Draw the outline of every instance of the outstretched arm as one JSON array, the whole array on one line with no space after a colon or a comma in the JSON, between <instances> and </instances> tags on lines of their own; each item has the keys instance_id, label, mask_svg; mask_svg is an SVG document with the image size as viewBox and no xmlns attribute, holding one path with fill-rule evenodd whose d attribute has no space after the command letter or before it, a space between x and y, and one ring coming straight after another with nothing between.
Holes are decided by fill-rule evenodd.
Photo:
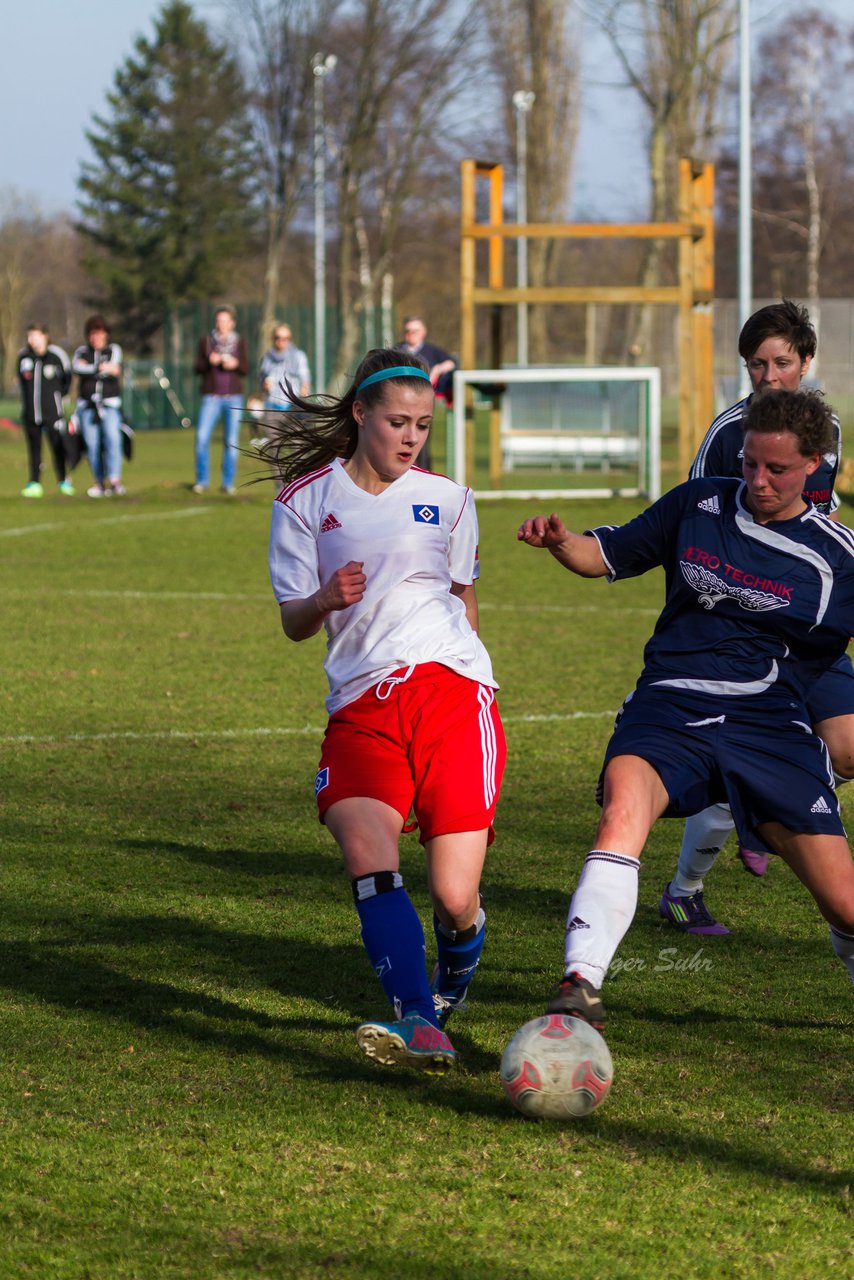
<instances>
[{"instance_id":1,"label":"outstretched arm","mask_svg":"<svg viewBox=\"0 0 854 1280\"><path fill-rule=\"evenodd\" d=\"M366 581L362 562L351 561L334 572L325 584L310 596L300 599L283 601L280 605L282 626L288 638L294 641L304 640L316 634L321 628L326 617L333 612L343 610L360 601L364 596Z\"/></svg>"},{"instance_id":2,"label":"outstretched arm","mask_svg":"<svg viewBox=\"0 0 854 1280\"><path fill-rule=\"evenodd\" d=\"M535 548L545 548L565 567L580 576L592 578L606 576L609 571L601 553L597 540L591 536L575 534L567 530L559 516L553 514L548 517L540 516L525 520L517 532L517 539Z\"/></svg>"}]
</instances>

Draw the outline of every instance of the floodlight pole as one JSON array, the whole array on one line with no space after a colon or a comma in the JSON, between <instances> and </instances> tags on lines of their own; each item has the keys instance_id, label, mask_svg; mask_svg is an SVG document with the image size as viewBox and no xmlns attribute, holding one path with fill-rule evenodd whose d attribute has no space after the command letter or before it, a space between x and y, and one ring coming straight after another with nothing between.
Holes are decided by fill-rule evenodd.
<instances>
[{"instance_id":1,"label":"floodlight pole","mask_svg":"<svg viewBox=\"0 0 854 1280\"><path fill-rule=\"evenodd\" d=\"M739 221L738 244L738 292L739 332L753 311L752 284L752 208L751 103L751 63L749 17L749 0L740 0L739 107ZM750 385L746 369L740 370L740 393L742 397L748 394Z\"/></svg>"},{"instance_id":2,"label":"floodlight pole","mask_svg":"<svg viewBox=\"0 0 854 1280\"><path fill-rule=\"evenodd\" d=\"M314 78L314 277L315 345L315 389L319 392L326 391L326 238L325 215L325 152L324 83L326 75L333 70L337 62L336 56L317 53L310 59Z\"/></svg>"},{"instance_id":3,"label":"floodlight pole","mask_svg":"<svg viewBox=\"0 0 854 1280\"><path fill-rule=\"evenodd\" d=\"M519 225L527 224L527 116L535 100L534 92L521 90L513 93L512 102L517 114L516 158L517 162L516 203L516 218ZM520 302L517 306L517 358L519 366L525 367L529 364L528 341L528 312L526 303ZM523 236L517 241L517 287L527 289L528 277L527 238Z\"/></svg>"}]
</instances>

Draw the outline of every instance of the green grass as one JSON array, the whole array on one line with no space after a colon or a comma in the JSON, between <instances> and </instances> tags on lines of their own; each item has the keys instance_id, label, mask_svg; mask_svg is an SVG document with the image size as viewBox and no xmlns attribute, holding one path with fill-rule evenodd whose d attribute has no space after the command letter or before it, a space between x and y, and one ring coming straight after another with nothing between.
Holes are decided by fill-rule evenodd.
<instances>
[{"instance_id":1,"label":"green grass","mask_svg":"<svg viewBox=\"0 0 854 1280\"><path fill-rule=\"evenodd\" d=\"M851 987L812 904L781 865L756 882L725 853L710 885L712 906L734 929L731 939L694 940L666 931L654 907L678 848L679 824L659 824L646 854L637 919L619 954L631 962L605 989L617 1082L606 1105L586 1122L529 1124L507 1106L497 1081L500 1051L517 1026L538 1012L560 969L567 895L595 828L594 786L613 711L634 681L662 593L657 576L612 586L578 581L513 539L526 504L482 504L482 626L499 678L510 752L498 830L484 879L490 938L469 1013L451 1026L462 1064L446 1081L379 1071L357 1053L353 1032L360 1018L383 1015L382 995L361 951L355 914L333 845L315 819L311 789L323 719L322 641L285 642L265 577L270 486L242 489L236 500L192 496L189 433L142 434L124 500L46 499L29 504L17 496L26 478L22 440L0 432L0 542L5 623L2 633L2 788L0 1277L101 1280L371 1277L455 1280L586 1277L814 1277L852 1274ZM628 518L638 503L568 503L573 527ZM426 919L428 902L420 846L403 840L403 872Z\"/></svg>"}]
</instances>

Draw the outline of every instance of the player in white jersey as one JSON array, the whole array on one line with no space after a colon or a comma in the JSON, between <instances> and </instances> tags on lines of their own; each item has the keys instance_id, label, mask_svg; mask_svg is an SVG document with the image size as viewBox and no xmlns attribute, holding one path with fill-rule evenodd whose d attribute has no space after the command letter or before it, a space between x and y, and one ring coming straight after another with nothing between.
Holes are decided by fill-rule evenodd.
<instances>
[{"instance_id":1,"label":"player in white jersey","mask_svg":"<svg viewBox=\"0 0 854 1280\"><path fill-rule=\"evenodd\" d=\"M583 577L629 578L661 565L666 572L666 602L645 652L645 665L632 696L626 701L606 752L601 783L602 817L570 905L566 928L565 975L547 1011L583 1017L601 1029L604 1017L599 988L636 910L639 860L651 827L660 816L685 816L724 800L731 805L740 838L777 852L810 891L830 928L831 944L854 981L854 868L833 788L826 748L807 722L806 698L816 677L844 653L854 628L854 533L820 513L801 494L833 437L830 412L819 395L770 391L750 405L744 438L744 481L717 477L687 481L621 528L601 527L582 537L568 532L557 515L525 520L517 536L531 546L547 548L560 564Z\"/></svg>"},{"instance_id":2,"label":"player in white jersey","mask_svg":"<svg viewBox=\"0 0 854 1280\"><path fill-rule=\"evenodd\" d=\"M339 845L352 886L366 951L394 1011L393 1020L364 1022L357 1030L357 1042L368 1056L385 1065L404 1062L441 1075L456 1057L444 1028L448 1015L462 1004L482 951L486 921L478 890L506 756L490 660L477 632L477 519L470 490L415 465L431 425L434 395L426 370L418 358L377 349L366 355L345 395L313 401L293 396L294 408L267 430L261 453L285 482L273 505L269 558L271 578L286 635L297 642L327 629L328 722L315 784L319 815ZM432 980L426 972L424 931L399 875L399 835L417 824L426 854L437 954Z\"/></svg>"},{"instance_id":3,"label":"player in white jersey","mask_svg":"<svg viewBox=\"0 0 854 1280\"><path fill-rule=\"evenodd\" d=\"M786 299L755 311L740 331L738 347L751 381L751 394L717 416L702 441L689 476L742 476L744 419L754 398L774 389L797 391L809 370L817 348L817 336L805 307ZM714 918L704 899L704 882L734 825L728 805L720 804L687 820L676 872L665 887L658 906L661 916L683 932L712 936L729 934L730 930ZM828 746L838 785L854 776L854 666L845 655L814 684L807 701L811 725ZM808 477L803 497L832 517L839 505L834 489L841 453L841 431L838 417L833 414L833 440L816 471ZM739 854L746 869L757 876L766 873L768 854L739 845Z\"/></svg>"}]
</instances>

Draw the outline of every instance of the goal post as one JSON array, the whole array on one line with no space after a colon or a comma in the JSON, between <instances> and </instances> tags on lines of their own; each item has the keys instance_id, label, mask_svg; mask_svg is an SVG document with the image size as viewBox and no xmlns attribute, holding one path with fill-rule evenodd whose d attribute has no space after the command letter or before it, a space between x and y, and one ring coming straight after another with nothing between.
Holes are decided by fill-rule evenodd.
<instances>
[{"instance_id":1,"label":"goal post","mask_svg":"<svg viewBox=\"0 0 854 1280\"><path fill-rule=\"evenodd\" d=\"M453 410L448 416L447 460L454 480L476 487L478 498L522 497L526 498L644 496L653 501L660 496L661 379L658 367L563 366L490 369L457 369L454 374ZM488 455L489 486L472 484Z\"/></svg>"}]
</instances>

